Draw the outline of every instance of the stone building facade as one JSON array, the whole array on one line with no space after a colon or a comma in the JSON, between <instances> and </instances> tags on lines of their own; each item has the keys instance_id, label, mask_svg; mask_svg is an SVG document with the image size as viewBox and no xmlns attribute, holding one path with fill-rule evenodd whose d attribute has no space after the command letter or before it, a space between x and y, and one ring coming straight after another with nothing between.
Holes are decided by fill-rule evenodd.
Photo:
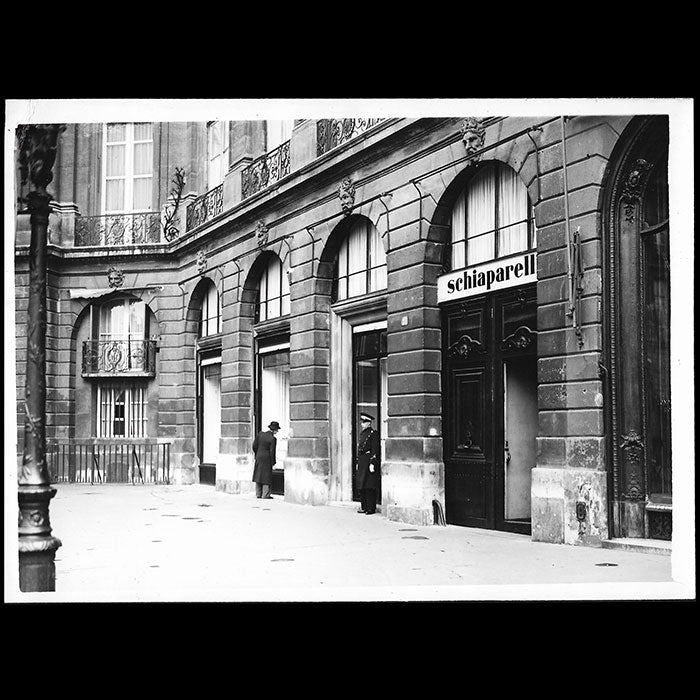
<instances>
[{"instance_id":1,"label":"stone building facade","mask_svg":"<svg viewBox=\"0 0 700 700\"><path fill-rule=\"evenodd\" d=\"M252 493L252 439L272 419L282 424L273 490L292 503L319 505L356 499L352 474L359 410L372 412L382 441L380 513L391 520L424 525L442 522L528 533L537 541L595 545L618 537L669 539L671 511L668 224L668 120L662 116L545 116L540 117L332 119L305 119L283 124L260 121L133 124L70 124L61 136L52 192L55 200L49 231L47 365L47 435L52 445L168 445L169 480L179 484L207 483L231 495ZM28 216L18 215L15 253L18 445L21 454L28 267Z\"/></svg>"}]
</instances>

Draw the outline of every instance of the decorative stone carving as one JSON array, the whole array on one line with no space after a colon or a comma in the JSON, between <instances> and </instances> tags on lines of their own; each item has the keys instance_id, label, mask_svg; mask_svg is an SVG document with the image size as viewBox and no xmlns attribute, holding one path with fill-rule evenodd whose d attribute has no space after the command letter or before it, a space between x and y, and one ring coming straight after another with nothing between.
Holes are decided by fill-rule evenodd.
<instances>
[{"instance_id":1,"label":"decorative stone carving","mask_svg":"<svg viewBox=\"0 0 700 700\"><path fill-rule=\"evenodd\" d=\"M462 121L461 129L462 141L466 149L467 155L472 155L483 148L485 140L485 129L481 120L475 117L468 117ZM478 159L477 155L474 159Z\"/></svg>"},{"instance_id":2,"label":"decorative stone carving","mask_svg":"<svg viewBox=\"0 0 700 700\"><path fill-rule=\"evenodd\" d=\"M481 342L472 338L466 334L461 336L458 340L449 347L448 354L451 357L457 357L467 359L472 353L477 352L480 354L487 352Z\"/></svg>"},{"instance_id":3,"label":"decorative stone carving","mask_svg":"<svg viewBox=\"0 0 700 700\"><path fill-rule=\"evenodd\" d=\"M269 235L269 229L261 219L256 225L256 231L258 243L259 246L262 247L266 245L268 241Z\"/></svg>"},{"instance_id":4,"label":"decorative stone carving","mask_svg":"<svg viewBox=\"0 0 700 700\"><path fill-rule=\"evenodd\" d=\"M349 215L354 207L355 189L353 182L349 177L345 177L338 188L338 195L340 199L342 209L345 216Z\"/></svg>"},{"instance_id":5,"label":"decorative stone carving","mask_svg":"<svg viewBox=\"0 0 700 700\"><path fill-rule=\"evenodd\" d=\"M204 275L207 268L207 259L206 254L201 249L197 254L196 261L197 269L200 276Z\"/></svg>"},{"instance_id":6,"label":"decorative stone carving","mask_svg":"<svg viewBox=\"0 0 700 700\"><path fill-rule=\"evenodd\" d=\"M626 489L622 496L630 500L641 500L643 497L643 490L639 474L639 468L641 467L644 453L644 444L639 434L632 428L627 435L622 434L622 441L619 446L626 454L629 464L629 470Z\"/></svg>"},{"instance_id":7,"label":"decorative stone carving","mask_svg":"<svg viewBox=\"0 0 700 700\"><path fill-rule=\"evenodd\" d=\"M622 197L622 201L624 204L625 218L628 223L634 221L634 206L638 203L641 196L643 186L649 171L653 165L643 159L637 159L628 174L623 188Z\"/></svg>"},{"instance_id":8,"label":"decorative stone carving","mask_svg":"<svg viewBox=\"0 0 700 700\"><path fill-rule=\"evenodd\" d=\"M121 287L124 281L124 273L119 269L113 266L108 269L108 283L111 288L116 288Z\"/></svg>"},{"instance_id":9,"label":"decorative stone carving","mask_svg":"<svg viewBox=\"0 0 700 700\"><path fill-rule=\"evenodd\" d=\"M525 326L520 326L515 332L503 339L501 346L502 350L520 349L524 349L528 347L537 336L536 332Z\"/></svg>"}]
</instances>

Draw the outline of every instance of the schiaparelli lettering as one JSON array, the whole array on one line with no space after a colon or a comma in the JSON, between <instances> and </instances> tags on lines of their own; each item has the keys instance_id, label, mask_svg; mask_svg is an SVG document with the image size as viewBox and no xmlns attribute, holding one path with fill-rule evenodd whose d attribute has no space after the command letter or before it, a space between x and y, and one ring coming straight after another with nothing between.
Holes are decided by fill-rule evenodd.
<instances>
[{"instance_id":1,"label":"schiaparelli lettering","mask_svg":"<svg viewBox=\"0 0 700 700\"><path fill-rule=\"evenodd\" d=\"M462 276L447 281L447 294L480 288L489 291L494 284L507 282L523 277L527 277L536 271L535 254L531 253L524 257L523 262L512 263L505 263L497 268L484 271L477 268L468 269L464 271Z\"/></svg>"}]
</instances>

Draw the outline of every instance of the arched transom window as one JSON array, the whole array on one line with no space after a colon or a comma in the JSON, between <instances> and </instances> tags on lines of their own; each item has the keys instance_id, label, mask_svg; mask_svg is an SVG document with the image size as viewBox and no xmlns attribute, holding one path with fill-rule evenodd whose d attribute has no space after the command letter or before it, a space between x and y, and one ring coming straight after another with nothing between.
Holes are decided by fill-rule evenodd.
<instances>
[{"instance_id":1,"label":"arched transom window","mask_svg":"<svg viewBox=\"0 0 700 700\"><path fill-rule=\"evenodd\" d=\"M199 331L199 337L205 337L221 333L221 310L220 299L216 287L212 281L208 281L202 297L201 316Z\"/></svg>"},{"instance_id":2,"label":"arched transom window","mask_svg":"<svg viewBox=\"0 0 700 700\"><path fill-rule=\"evenodd\" d=\"M359 216L353 223L347 235L341 244L336 263L334 286L334 302L386 289L387 285L387 277L386 256L379 232L369 220Z\"/></svg>"},{"instance_id":3,"label":"arched transom window","mask_svg":"<svg viewBox=\"0 0 700 700\"><path fill-rule=\"evenodd\" d=\"M258 298L256 308L256 321L263 321L290 314L289 282L287 273L280 259L276 255L271 257L267 266L261 275L258 287Z\"/></svg>"},{"instance_id":4,"label":"arched transom window","mask_svg":"<svg viewBox=\"0 0 700 700\"><path fill-rule=\"evenodd\" d=\"M452 269L456 270L468 266L525 251L536 247L536 236L533 210L526 188L516 173L508 166L498 161L480 166L478 172L455 202L452 213Z\"/></svg>"}]
</instances>

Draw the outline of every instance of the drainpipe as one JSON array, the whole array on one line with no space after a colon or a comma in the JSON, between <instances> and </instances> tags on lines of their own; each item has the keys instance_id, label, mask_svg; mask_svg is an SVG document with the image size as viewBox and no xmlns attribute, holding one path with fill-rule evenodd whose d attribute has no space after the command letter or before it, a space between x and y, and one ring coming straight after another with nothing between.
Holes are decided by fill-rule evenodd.
<instances>
[{"instance_id":1,"label":"drainpipe","mask_svg":"<svg viewBox=\"0 0 700 700\"><path fill-rule=\"evenodd\" d=\"M568 270L568 300L569 308L566 315L573 318L574 311L573 290L572 248L571 243L568 197L568 188L567 165L565 123L566 117L562 116L560 118L562 145L564 196L565 220L565 228L567 248Z\"/></svg>"}]
</instances>

